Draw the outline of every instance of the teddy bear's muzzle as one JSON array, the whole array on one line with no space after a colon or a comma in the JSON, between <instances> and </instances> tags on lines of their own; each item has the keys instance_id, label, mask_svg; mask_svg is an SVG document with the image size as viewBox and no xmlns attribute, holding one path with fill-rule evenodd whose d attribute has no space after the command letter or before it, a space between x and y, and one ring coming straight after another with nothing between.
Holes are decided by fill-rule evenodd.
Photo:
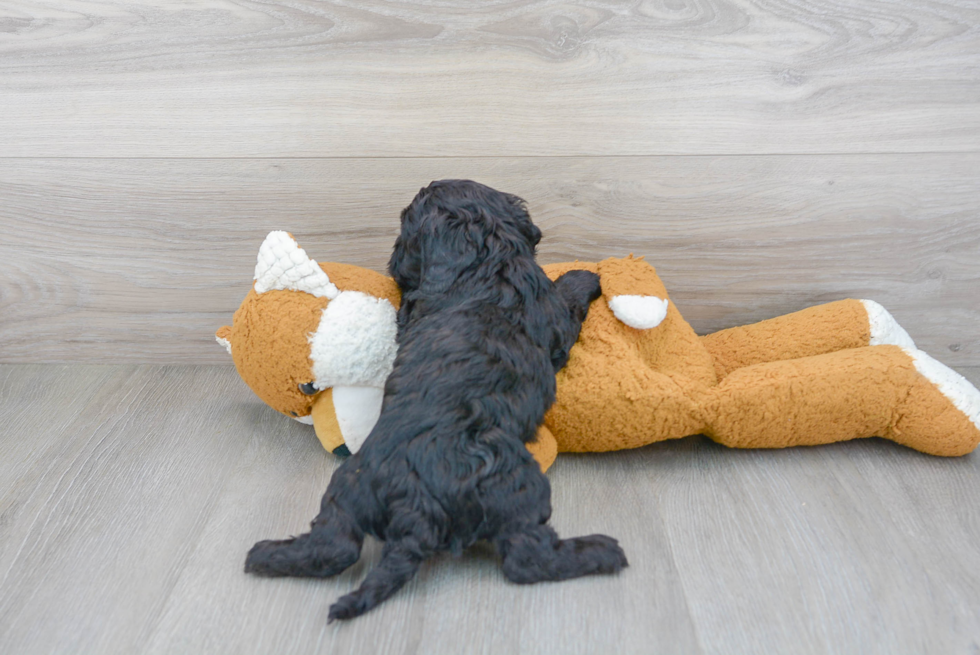
<instances>
[{"instance_id":1,"label":"teddy bear's muzzle","mask_svg":"<svg viewBox=\"0 0 980 655\"><path fill-rule=\"evenodd\" d=\"M321 390L312 403L311 414L316 434L325 449L340 456L348 456L358 451L378 420L383 396L383 389L372 387L338 387Z\"/></svg>"}]
</instances>

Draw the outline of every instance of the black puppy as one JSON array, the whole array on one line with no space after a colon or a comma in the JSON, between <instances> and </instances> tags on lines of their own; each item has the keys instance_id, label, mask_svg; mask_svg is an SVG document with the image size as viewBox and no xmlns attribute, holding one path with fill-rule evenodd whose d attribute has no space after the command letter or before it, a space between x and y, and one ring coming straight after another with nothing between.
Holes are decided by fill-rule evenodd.
<instances>
[{"instance_id":1,"label":"black puppy","mask_svg":"<svg viewBox=\"0 0 980 655\"><path fill-rule=\"evenodd\" d=\"M619 571L628 561L615 540L602 534L563 540L546 524L551 514L549 482L526 448L556 396L555 373L565 364L590 303L600 292L598 276L584 271L570 271L553 284L533 259L541 231L533 225L522 200L470 181L445 180L424 188L404 211L389 270L401 288L397 359L386 383L380 419L358 453L343 462L332 478L310 532L290 540L258 542L248 554L245 571L261 575L326 577L338 574L358 560L365 533L385 541L382 558L359 588L330 607L329 620L353 618L373 608L404 585L426 559L441 551L460 552L480 539L493 542L501 555L504 574L513 582L528 583Z\"/></svg>"}]
</instances>

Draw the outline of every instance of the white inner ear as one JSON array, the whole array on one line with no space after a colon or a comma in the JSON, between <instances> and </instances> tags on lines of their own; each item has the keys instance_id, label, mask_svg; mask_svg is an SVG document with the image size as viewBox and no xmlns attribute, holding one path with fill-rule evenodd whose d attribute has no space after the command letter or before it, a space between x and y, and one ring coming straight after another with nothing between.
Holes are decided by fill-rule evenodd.
<instances>
[{"instance_id":1,"label":"white inner ear","mask_svg":"<svg viewBox=\"0 0 980 655\"><path fill-rule=\"evenodd\" d=\"M332 398L339 427L345 443L352 454L359 450L377 422L380 415L383 396L383 389L374 387L333 387Z\"/></svg>"},{"instance_id":2,"label":"white inner ear","mask_svg":"<svg viewBox=\"0 0 980 655\"><path fill-rule=\"evenodd\" d=\"M254 274L254 287L257 293L264 293L271 290L290 290L306 292L318 297L335 298L339 292L338 288L331 283L326 273L306 253L290 235L283 231L272 231L266 238L260 247Z\"/></svg>"},{"instance_id":3,"label":"white inner ear","mask_svg":"<svg viewBox=\"0 0 980 655\"><path fill-rule=\"evenodd\" d=\"M232 346L229 340L216 336L215 337L216 341L225 348L230 356L232 353Z\"/></svg>"},{"instance_id":4,"label":"white inner ear","mask_svg":"<svg viewBox=\"0 0 980 655\"><path fill-rule=\"evenodd\" d=\"M397 330L395 309L389 301L354 291L343 291L324 308L317 330L309 336L314 386L318 389L349 386L382 388L392 369L397 350L396 337Z\"/></svg>"},{"instance_id":5,"label":"white inner ear","mask_svg":"<svg viewBox=\"0 0 980 655\"><path fill-rule=\"evenodd\" d=\"M616 317L625 324L636 329L650 329L659 325L667 315L668 301L655 296L635 295L617 295L607 302Z\"/></svg>"}]
</instances>

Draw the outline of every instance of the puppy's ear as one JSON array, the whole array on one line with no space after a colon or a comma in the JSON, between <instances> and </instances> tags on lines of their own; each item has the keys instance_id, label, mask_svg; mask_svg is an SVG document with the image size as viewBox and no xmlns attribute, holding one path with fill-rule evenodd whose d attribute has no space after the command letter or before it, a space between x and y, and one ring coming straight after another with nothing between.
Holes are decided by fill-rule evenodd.
<instances>
[{"instance_id":1,"label":"puppy's ear","mask_svg":"<svg viewBox=\"0 0 980 655\"><path fill-rule=\"evenodd\" d=\"M438 295L446 292L453 283L466 269L475 263L480 254L482 231L470 224L460 222L455 224L443 223L444 230L440 238L432 236L423 240L422 249L422 264L419 290L425 295Z\"/></svg>"},{"instance_id":2,"label":"puppy's ear","mask_svg":"<svg viewBox=\"0 0 980 655\"><path fill-rule=\"evenodd\" d=\"M396 240L388 266L389 273L404 294L418 289L420 281L420 268L421 264L420 253L415 238L406 238L400 235Z\"/></svg>"},{"instance_id":3,"label":"puppy's ear","mask_svg":"<svg viewBox=\"0 0 980 655\"><path fill-rule=\"evenodd\" d=\"M403 294L418 289L420 281L421 258L419 225L421 221L421 207L428 197L423 188L410 205L404 208L400 215L401 230L399 235L396 239L391 257L388 264L388 271L400 288Z\"/></svg>"},{"instance_id":4,"label":"puppy's ear","mask_svg":"<svg viewBox=\"0 0 980 655\"><path fill-rule=\"evenodd\" d=\"M497 195L503 198L506 205L506 214L511 218L519 233L527 242L530 246L532 250L538 245L542 237L541 231L532 221L528 211L526 202L521 198L515 195L499 193Z\"/></svg>"},{"instance_id":5,"label":"puppy's ear","mask_svg":"<svg viewBox=\"0 0 980 655\"><path fill-rule=\"evenodd\" d=\"M474 263L483 245L485 233L473 219L473 212L458 205L459 199L433 198L438 191L444 194L453 186L435 182L422 190L401 213L401 232L396 241L389 263L389 272L402 290L404 300L411 301L413 290L425 295L445 293L463 270Z\"/></svg>"},{"instance_id":6,"label":"puppy's ear","mask_svg":"<svg viewBox=\"0 0 980 655\"><path fill-rule=\"evenodd\" d=\"M527 232L526 235L532 247L536 247L540 241L542 237L541 230L537 226L532 223L528 222L530 228Z\"/></svg>"}]
</instances>

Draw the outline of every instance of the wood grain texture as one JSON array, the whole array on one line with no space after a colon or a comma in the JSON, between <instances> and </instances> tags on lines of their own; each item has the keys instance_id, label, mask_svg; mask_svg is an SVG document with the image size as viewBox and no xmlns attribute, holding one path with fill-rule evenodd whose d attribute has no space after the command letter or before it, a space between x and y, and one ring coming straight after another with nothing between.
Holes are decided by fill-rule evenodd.
<instances>
[{"instance_id":1,"label":"wood grain texture","mask_svg":"<svg viewBox=\"0 0 980 655\"><path fill-rule=\"evenodd\" d=\"M7 653L706 653L980 653L980 455L937 460L880 440L783 451L732 451L697 437L606 455L562 456L551 471L555 527L564 535L605 532L621 539L632 565L619 576L524 587L508 584L488 548L432 561L393 600L351 624L325 624L329 602L357 585L381 553L372 541L358 564L332 581L262 580L242 574L243 555L254 541L304 531L337 461L322 451L310 428L284 419L251 395L212 338L248 290L258 244L270 229L290 229L313 256L383 270L396 230L398 211L432 178L470 177L525 197L545 233L540 260L598 259L632 252L649 256L685 315L702 334L847 296L873 298L889 308L923 348L980 384L980 11L974 0L785 0L493 0L489 2L350 0L98 2L28 0L0 6L0 363L0 388L0 651Z\"/></svg>"},{"instance_id":2,"label":"wood grain texture","mask_svg":"<svg viewBox=\"0 0 980 655\"><path fill-rule=\"evenodd\" d=\"M976 151L980 146L980 8L972 1L805 0L763 4L749 0L579 0L464 2L317 1L271 2L220 0L132 3L63 1L7 3L0 15L0 156L254 157L259 156L515 156Z\"/></svg>"},{"instance_id":3,"label":"wood grain texture","mask_svg":"<svg viewBox=\"0 0 980 655\"><path fill-rule=\"evenodd\" d=\"M470 177L525 197L544 234L539 261L593 260L635 252L656 265L674 300L695 329L704 333L847 297L872 298L889 308L922 348L951 365L980 365L980 154L848 156L293 160L0 160L0 362L36 362L227 363L226 353L213 342L214 330L227 323L250 286L257 248L269 230L287 228L318 261L343 261L383 271L397 230L397 213L423 184L442 177Z\"/></svg>"},{"instance_id":4,"label":"wood grain texture","mask_svg":"<svg viewBox=\"0 0 980 655\"><path fill-rule=\"evenodd\" d=\"M10 488L5 479L2 503L18 509L5 526L0 561L0 641L9 652L132 652L153 626L222 489L241 452L243 429L273 432L290 426L268 424L268 416L214 393L229 376L223 369L116 368L110 384L102 385L82 411L57 436L56 449L34 449L34 466L25 470ZM16 368L5 389L29 382L37 367ZM63 400L58 398L34 402L31 413L43 416ZM21 434L16 423L2 435L4 441L28 440L34 433ZM75 391L85 393L85 371L81 368Z\"/></svg>"},{"instance_id":5,"label":"wood grain texture","mask_svg":"<svg viewBox=\"0 0 980 655\"><path fill-rule=\"evenodd\" d=\"M415 580L379 609L349 624L325 624L329 602L359 583L381 554L377 543L369 542L360 563L334 580L261 580L241 572L244 555L253 540L303 531L338 460L322 451L309 428L284 419L254 398L229 367L2 365L0 369L0 526L0 644L11 653L97 652L102 653L421 653L820 653L973 652L980 647L980 454L954 459L932 458L879 439L770 452L730 450L696 437L619 453L561 456L551 472L555 527L564 535L601 531L620 538L632 564L619 576L523 587L508 583L486 547L429 562ZM37 438L47 443L10 466L6 455ZM38 417L54 417L46 434L38 434ZM980 366L960 370L980 385Z\"/></svg>"}]
</instances>

